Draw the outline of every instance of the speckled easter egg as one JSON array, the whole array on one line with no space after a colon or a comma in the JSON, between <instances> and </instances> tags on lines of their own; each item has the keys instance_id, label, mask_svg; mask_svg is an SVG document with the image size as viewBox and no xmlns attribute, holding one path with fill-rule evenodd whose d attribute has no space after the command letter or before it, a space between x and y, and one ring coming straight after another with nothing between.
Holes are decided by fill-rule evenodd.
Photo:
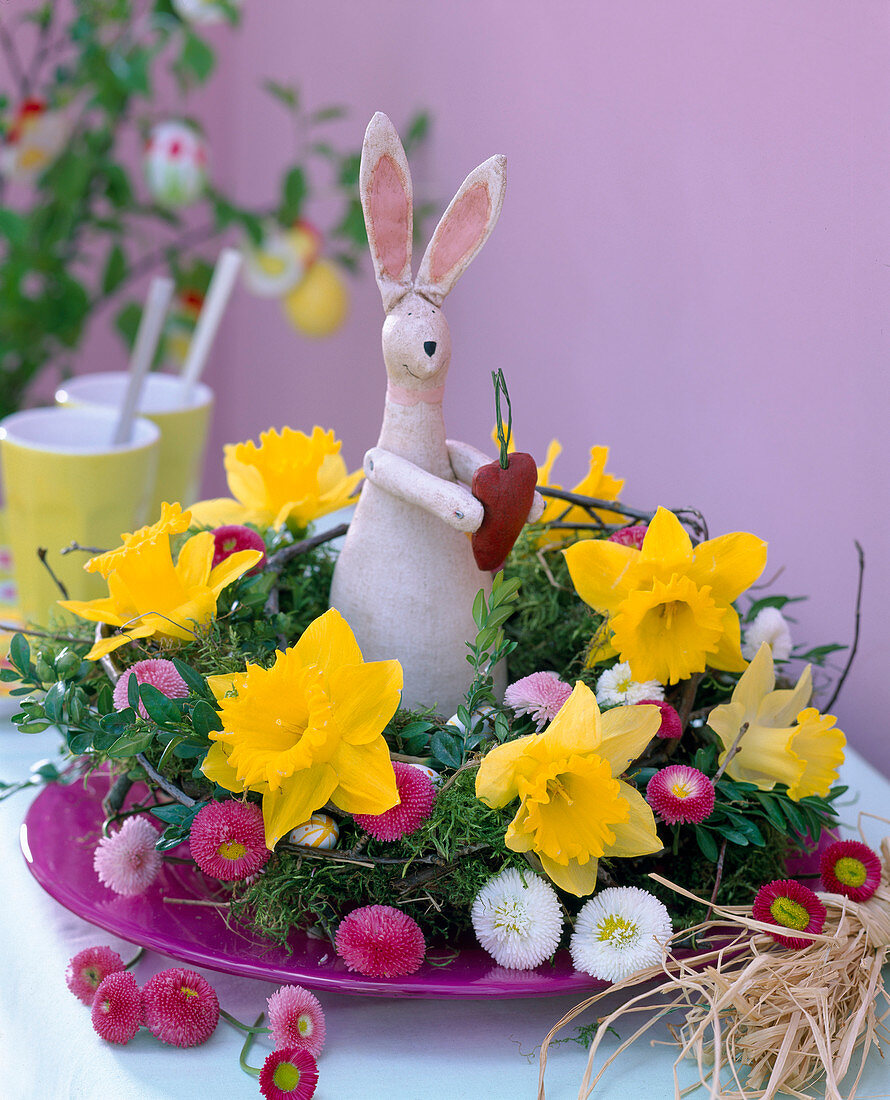
<instances>
[{"instance_id":1,"label":"speckled easter egg","mask_svg":"<svg viewBox=\"0 0 890 1100\"><path fill-rule=\"evenodd\" d=\"M312 814L310 818L305 822L291 830L288 839L290 843L316 848L327 849L333 849L337 845L339 837L339 826L334 818L324 813L318 812Z\"/></svg>"},{"instance_id":2,"label":"speckled easter egg","mask_svg":"<svg viewBox=\"0 0 890 1100\"><path fill-rule=\"evenodd\" d=\"M410 766L421 772L428 777L434 786L439 786L443 781L440 773L434 769L428 766L420 764L412 763Z\"/></svg>"},{"instance_id":3,"label":"speckled easter egg","mask_svg":"<svg viewBox=\"0 0 890 1100\"><path fill-rule=\"evenodd\" d=\"M201 135L194 129L183 122L172 120L157 124L152 130L146 145L144 160L144 172L147 185L153 199L163 207L185 207L197 200L204 191L207 177L207 147Z\"/></svg>"}]
</instances>

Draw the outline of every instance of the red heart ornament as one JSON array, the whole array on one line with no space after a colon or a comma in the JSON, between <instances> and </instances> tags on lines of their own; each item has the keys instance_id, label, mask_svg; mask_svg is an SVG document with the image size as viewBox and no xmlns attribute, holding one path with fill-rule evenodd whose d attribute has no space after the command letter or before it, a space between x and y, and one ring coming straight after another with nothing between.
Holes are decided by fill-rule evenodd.
<instances>
[{"instance_id":1,"label":"red heart ornament","mask_svg":"<svg viewBox=\"0 0 890 1100\"><path fill-rule=\"evenodd\" d=\"M484 514L482 523L471 539L476 564L480 570L497 572L501 568L527 520L533 501L537 478L537 467L532 455L522 452L514 452L508 456L508 465L504 469L498 461L481 466L475 471L472 481L471 491L483 506Z\"/></svg>"}]
</instances>

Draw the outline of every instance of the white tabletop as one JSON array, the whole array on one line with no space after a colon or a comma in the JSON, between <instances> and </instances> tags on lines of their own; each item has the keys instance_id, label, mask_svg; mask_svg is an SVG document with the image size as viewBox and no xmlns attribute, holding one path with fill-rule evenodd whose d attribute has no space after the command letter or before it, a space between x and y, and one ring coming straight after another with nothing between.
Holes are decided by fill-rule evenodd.
<instances>
[{"instance_id":1,"label":"white tabletop","mask_svg":"<svg viewBox=\"0 0 890 1100\"><path fill-rule=\"evenodd\" d=\"M196 1100L259 1097L258 1083L239 1070L240 1035L222 1021L206 1045L186 1051L160 1044L144 1029L124 1048L104 1043L91 1028L88 1010L68 992L63 978L68 961L80 948L109 943L127 959L134 953L129 946L72 915L42 891L30 875L19 849L17 832L31 795L24 791L0 803L0 851L2 975L0 982L0 1096L16 1100ZM326 1014L328 1041L319 1062L318 1100L532 1100L537 1096L537 1049L550 1028L579 998L575 997L457 1001L352 997L323 993L319 996ZM642 1042L618 1059L594 1094L602 1100L669 1100L673 1095L671 1049ZM59 745L58 733L23 736L0 722L0 781L24 778L35 760L53 755ZM890 783L851 751L842 776L858 797L844 806L844 821L854 828L858 809L890 815ZM223 1007L239 1019L252 1022L265 1008L265 999L277 986L206 971ZM577 1095L587 1056L577 1043L565 1043L551 1049L547 1077L547 1100L573 1100ZM859 1091L862 1100L890 1097L890 1065L872 1056ZM149 951L134 971L140 984L175 961ZM254 1045L251 1062L258 1066L272 1046L262 1039ZM867 824L869 839L876 845L882 826ZM610 1035L605 1052L610 1053L618 1042Z\"/></svg>"}]
</instances>

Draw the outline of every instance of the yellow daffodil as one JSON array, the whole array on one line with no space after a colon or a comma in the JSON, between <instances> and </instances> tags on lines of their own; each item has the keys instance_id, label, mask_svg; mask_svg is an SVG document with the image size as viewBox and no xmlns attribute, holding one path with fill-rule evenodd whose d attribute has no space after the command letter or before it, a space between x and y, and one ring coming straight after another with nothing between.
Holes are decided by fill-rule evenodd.
<instances>
[{"instance_id":1,"label":"yellow daffodil","mask_svg":"<svg viewBox=\"0 0 890 1100\"><path fill-rule=\"evenodd\" d=\"M608 460L609 448L604 446L593 446L590 451L590 461L587 474L571 491L578 494L602 500L617 501L624 486L624 481L606 472L605 467ZM544 525L555 522L590 524L592 519L583 508L555 498L545 497L545 509L538 523ZM551 482L552 467L562 451L562 445L556 440L550 440L544 465L538 466L538 487L561 489L561 485ZM602 509L597 513L604 524L624 524L627 518L617 512ZM545 532L538 541L542 543L552 542L558 534L564 533L561 528L558 532ZM516 449L512 433L507 452L511 453ZM492 431L493 442L498 442L496 429ZM576 536L582 537L592 532L576 532Z\"/></svg>"},{"instance_id":2,"label":"yellow daffodil","mask_svg":"<svg viewBox=\"0 0 890 1100\"><path fill-rule=\"evenodd\" d=\"M640 793L617 777L638 757L659 728L660 714L656 707L643 705L618 707L601 714L592 690L579 681L557 716L543 733L526 736L491 749L482 760L476 783L476 796L491 808L502 808L518 797L521 804L505 835L505 846L516 852L534 851L547 874L557 886L579 897L595 890L599 857L641 857L661 850L652 811Z\"/></svg>"},{"instance_id":3,"label":"yellow daffodil","mask_svg":"<svg viewBox=\"0 0 890 1100\"><path fill-rule=\"evenodd\" d=\"M268 848L330 800L346 813L379 814L399 803L393 767L382 731L399 704L403 670L396 660L365 662L349 625L333 608L312 622L294 647L279 653L270 669L248 664L244 674L213 679L224 731L209 734L214 743L202 766L205 776L234 792L260 791Z\"/></svg>"},{"instance_id":4,"label":"yellow daffodil","mask_svg":"<svg viewBox=\"0 0 890 1100\"><path fill-rule=\"evenodd\" d=\"M743 728L736 751L725 768L730 778L755 784L761 790L771 790L778 781L787 784L789 797L795 801L811 795L825 796L838 778L838 770L844 759L845 735L834 726L836 718L807 706L812 692L811 665L805 668L793 689L775 690L774 662L769 644L763 643L735 688L731 701L712 709L708 723L722 741L724 750L719 759L721 766Z\"/></svg>"},{"instance_id":5,"label":"yellow daffodil","mask_svg":"<svg viewBox=\"0 0 890 1100\"><path fill-rule=\"evenodd\" d=\"M349 474L340 453L341 445L332 432L315 426L310 436L286 427L279 433L273 429L261 434L259 446L251 441L224 447L228 486L235 499L223 498L201 502L191 507L195 522L212 527L228 524L254 524L259 527L280 527L289 520L303 529L314 519L345 506L362 477L361 470Z\"/></svg>"},{"instance_id":6,"label":"yellow daffodil","mask_svg":"<svg viewBox=\"0 0 890 1100\"><path fill-rule=\"evenodd\" d=\"M635 680L674 683L709 667L737 672L747 667L741 653L739 618L731 603L759 577L766 564L766 543L749 533L735 532L694 545L676 517L669 511L660 507L647 529L641 550L605 540L582 540L564 551L573 582L581 599L608 618L609 639L597 648L595 659L617 654L630 665Z\"/></svg>"},{"instance_id":7,"label":"yellow daffodil","mask_svg":"<svg viewBox=\"0 0 890 1100\"><path fill-rule=\"evenodd\" d=\"M178 514L178 504L163 513L158 525L124 536L124 545L88 563L87 567L101 573L108 583L109 596L89 601L59 601L62 607L87 620L112 625L122 631L95 643L86 659L97 660L133 639L155 636L184 640L193 639L196 627L205 626L215 615L218 597L223 589L254 566L263 555L259 550L246 550L235 553L213 568L214 538L210 532L203 532L186 540L174 564L170 542L170 533L179 533L188 526L189 513Z\"/></svg>"}]
</instances>

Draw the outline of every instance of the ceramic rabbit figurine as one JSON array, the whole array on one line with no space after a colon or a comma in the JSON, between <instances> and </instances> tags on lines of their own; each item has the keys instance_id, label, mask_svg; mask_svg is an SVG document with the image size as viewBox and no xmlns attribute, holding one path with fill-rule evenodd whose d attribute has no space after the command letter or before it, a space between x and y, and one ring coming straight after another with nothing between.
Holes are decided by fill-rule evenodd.
<instances>
[{"instance_id":1,"label":"ceramic rabbit figurine","mask_svg":"<svg viewBox=\"0 0 890 1100\"><path fill-rule=\"evenodd\" d=\"M479 588L490 589L491 577L476 568L469 537L482 523L483 507L467 488L477 467L492 460L469 445L446 439L442 401L451 352L449 331L441 303L486 241L498 217L504 197L506 158L491 157L466 178L443 216L424 255L416 280L412 275L413 196L410 173L403 147L389 118L378 112L368 126L362 149L360 193L376 277L386 314L381 343L389 382L379 443L364 456L365 483L334 573L331 602L347 619L367 660L398 658L404 667L403 704L437 704L444 715L452 713L463 699L471 677L465 642L476 635L470 607ZM537 496L531 519L539 516L544 504Z\"/></svg>"}]
</instances>

